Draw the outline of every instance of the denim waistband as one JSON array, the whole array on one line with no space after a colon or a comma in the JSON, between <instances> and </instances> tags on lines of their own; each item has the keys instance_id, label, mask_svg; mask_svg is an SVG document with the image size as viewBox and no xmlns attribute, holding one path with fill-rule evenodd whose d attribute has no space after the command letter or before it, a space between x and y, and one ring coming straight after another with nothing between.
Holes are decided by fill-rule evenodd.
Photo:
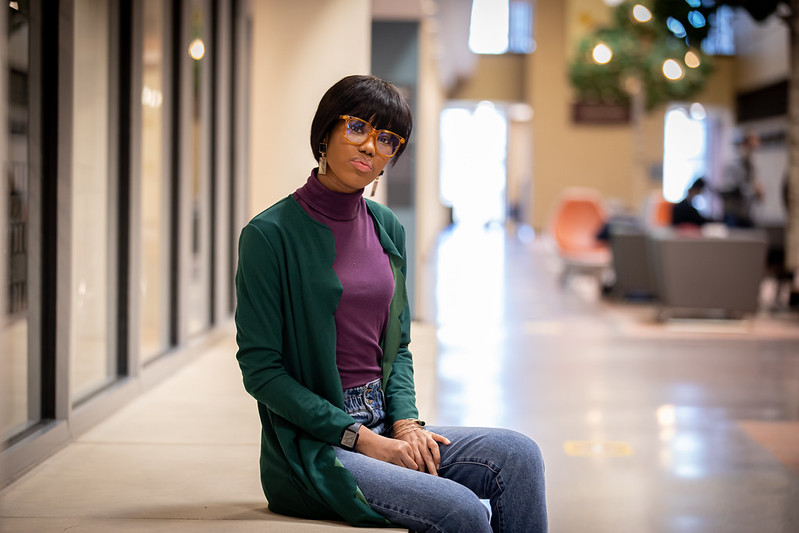
<instances>
[{"instance_id":1,"label":"denim waistband","mask_svg":"<svg viewBox=\"0 0 799 533\"><path fill-rule=\"evenodd\" d=\"M352 416L359 422L379 434L383 434L385 430L385 399L381 384L381 379L379 378L364 385L351 388L344 390L344 402L346 412Z\"/></svg>"}]
</instances>

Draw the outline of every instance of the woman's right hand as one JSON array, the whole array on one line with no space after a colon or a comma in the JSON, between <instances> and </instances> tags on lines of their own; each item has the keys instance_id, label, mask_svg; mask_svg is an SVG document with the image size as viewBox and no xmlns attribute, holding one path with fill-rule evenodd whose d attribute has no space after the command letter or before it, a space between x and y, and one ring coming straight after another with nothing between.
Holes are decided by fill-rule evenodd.
<instances>
[{"instance_id":1,"label":"woman's right hand","mask_svg":"<svg viewBox=\"0 0 799 533\"><path fill-rule=\"evenodd\" d=\"M376 459L414 470L419 470L418 466L413 457L413 450L411 445L407 442L401 440L384 437L373 432L365 426L361 426L355 451Z\"/></svg>"}]
</instances>

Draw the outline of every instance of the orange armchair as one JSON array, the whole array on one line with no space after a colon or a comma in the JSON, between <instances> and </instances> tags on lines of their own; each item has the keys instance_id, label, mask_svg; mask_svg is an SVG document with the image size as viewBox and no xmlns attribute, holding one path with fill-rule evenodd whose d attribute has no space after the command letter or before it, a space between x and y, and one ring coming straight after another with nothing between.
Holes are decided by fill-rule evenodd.
<instances>
[{"instance_id":1,"label":"orange armchair","mask_svg":"<svg viewBox=\"0 0 799 533\"><path fill-rule=\"evenodd\" d=\"M611 255L607 244L597 239L597 236L608 219L599 193L591 189L569 188L561 194L550 221L550 233L553 239L559 256L564 263L560 278L561 284L565 284L570 276L575 273L582 273L594 275L599 279L604 271L611 265Z\"/></svg>"}]
</instances>

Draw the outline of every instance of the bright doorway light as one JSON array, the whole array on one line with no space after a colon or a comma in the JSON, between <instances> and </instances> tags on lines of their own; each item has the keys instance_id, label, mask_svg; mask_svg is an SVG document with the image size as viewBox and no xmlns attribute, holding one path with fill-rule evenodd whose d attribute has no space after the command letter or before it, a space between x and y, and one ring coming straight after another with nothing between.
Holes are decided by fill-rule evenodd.
<instances>
[{"instance_id":1,"label":"bright doorway light","mask_svg":"<svg viewBox=\"0 0 799 533\"><path fill-rule=\"evenodd\" d=\"M663 197L670 202L679 202L684 196L688 186L698 177L706 173L707 127L705 119L693 118L682 106L669 109L666 114L664 128L663 183Z\"/></svg>"},{"instance_id":2,"label":"bright doorway light","mask_svg":"<svg viewBox=\"0 0 799 533\"><path fill-rule=\"evenodd\" d=\"M452 207L454 222L465 225L477 225L504 221L506 197L505 193L507 178L506 161L508 145L508 121L504 110L487 101L478 104L468 103L459 106L455 104L442 110L440 126L441 144L441 170L440 193L442 204Z\"/></svg>"},{"instance_id":3,"label":"bright doorway light","mask_svg":"<svg viewBox=\"0 0 799 533\"><path fill-rule=\"evenodd\" d=\"M473 53L482 54L504 54L508 49L509 15L509 0L473 0L471 15L469 41L469 48Z\"/></svg>"}]
</instances>

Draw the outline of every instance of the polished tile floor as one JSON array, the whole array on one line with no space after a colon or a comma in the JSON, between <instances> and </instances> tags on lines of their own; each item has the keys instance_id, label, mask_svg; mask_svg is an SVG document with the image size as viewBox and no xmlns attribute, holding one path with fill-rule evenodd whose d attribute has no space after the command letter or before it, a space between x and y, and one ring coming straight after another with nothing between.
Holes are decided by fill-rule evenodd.
<instances>
[{"instance_id":1,"label":"polished tile floor","mask_svg":"<svg viewBox=\"0 0 799 533\"><path fill-rule=\"evenodd\" d=\"M741 321L680 321L657 323L654 306L604 301L593 279L573 279L565 289L555 282L560 267L542 238L525 243L500 231L469 231L463 228L448 235L438 248L438 291L437 422L444 424L499 425L519 430L538 440L547 461L549 506L552 532L799 532L799 315L761 315Z\"/></svg>"},{"instance_id":2,"label":"polished tile floor","mask_svg":"<svg viewBox=\"0 0 799 533\"><path fill-rule=\"evenodd\" d=\"M559 265L545 239L522 238L501 229L460 228L444 235L428 264L437 281L419 303L435 321L415 324L412 347L416 360L419 403L423 416L434 423L503 426L519 430L538 440L546 460L551 532L745 532L799 532L799 315L762 313L741 321L677 321L657 323L653 306L602 300L592 279L573 278L566 288L558 286ZM0 530L15 532L197 531L203 532L348 530L345 525L292 520L267 512L257 479L258 426L254 404L242 391L235 361L232 325L228 324L210 337L194 361L0 492Z\"/></svg>"}]
</instances>

